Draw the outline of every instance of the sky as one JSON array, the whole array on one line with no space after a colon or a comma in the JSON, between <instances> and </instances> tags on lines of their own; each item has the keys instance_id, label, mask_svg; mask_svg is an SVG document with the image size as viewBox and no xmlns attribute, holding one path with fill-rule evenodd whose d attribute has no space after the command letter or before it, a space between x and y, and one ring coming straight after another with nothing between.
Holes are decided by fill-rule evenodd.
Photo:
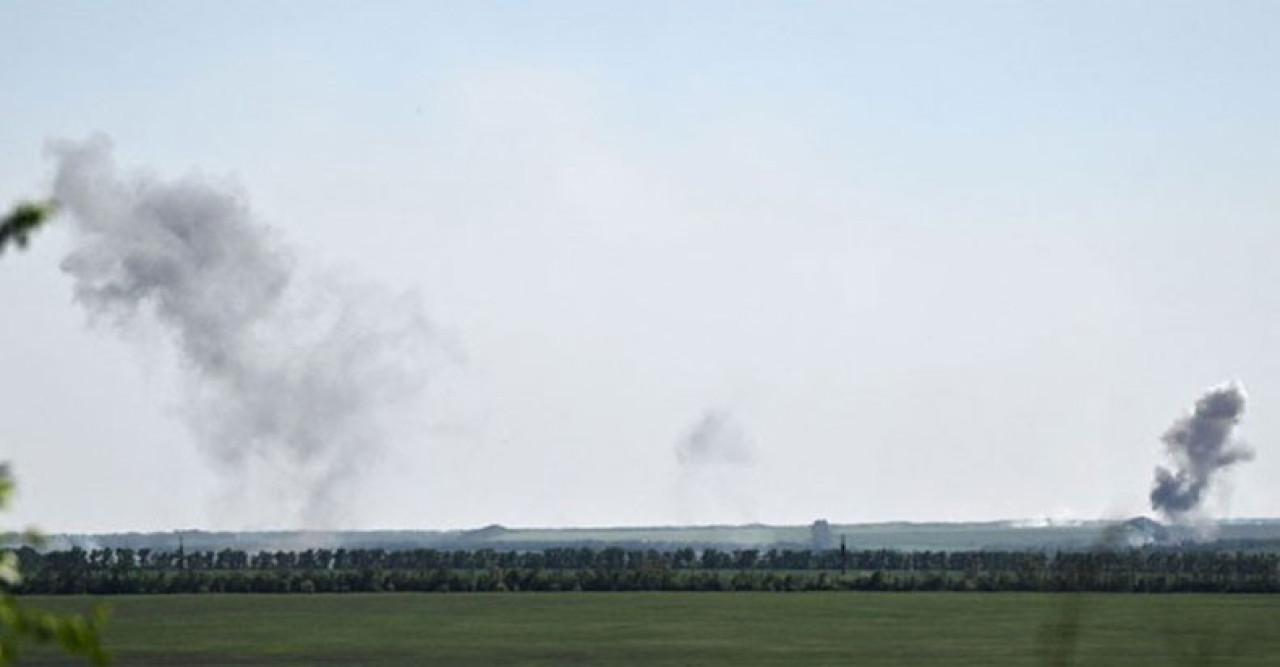
<instances>
[{"instance_id":1,"label":"sky","mask_svg":"<svg viewBox=\"0 0 1280 667\"><path fill-rule=\"evenodd\" d=\"M25 252L0 256L0 459L13 463L20 496L4 522L55 531L617 525L1094 518L1147 514L1154 466L1165 462L1160 435L1209 387L1235 378L1250 392L1239 434L1257 450L1215 489L1208 510L1217 517L1274 517L1280 504L1280 354L1280 224L1280 88L1280 5L1267 2L469 2L47 2L0 1L7 42L0 60L0 203L49 195L57 165L49 142L104 137L127 179L205 183L236 195L297 263L413 300L429 317L440 360L393 415L325 516L301 514L276 462L250 460L233 473L213 460L190 422L193 378L170 331L144 317L131 328L90 317L60 266L80 241L61 217Z\"/></svg>"}]
</instances>

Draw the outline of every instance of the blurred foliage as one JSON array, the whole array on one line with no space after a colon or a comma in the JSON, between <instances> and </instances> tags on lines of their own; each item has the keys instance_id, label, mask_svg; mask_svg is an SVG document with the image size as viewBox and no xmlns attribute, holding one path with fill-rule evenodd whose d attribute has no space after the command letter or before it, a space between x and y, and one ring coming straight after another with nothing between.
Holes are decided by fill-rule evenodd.
<instances>
[{"instance_id":1,"label":"blurred foliage","mask_svg":"<svg viewBox=\"0 0 1280 667\"><path fill-rule=\"evenodd\" d=\"M0 551L0 666L13 664L17 661L21 647L29 643L58 645L70 654L82 656L95 664L107 664L110 659L102 645L100 630L106 620L105 607L97 607L91 615L61 615L30 608L22 604L11 592L12 588L21 584L22 579L17 554L10 550ZM50 200L45 202L21 202L0 221L0 253L10 244L25 248L32 233L45 223L56 211L56 203ZM8 463L0 463L0 511L7 507L16 488ZM23 536L24 543L38 542L40 536L33 530L28 530ZM0 538L7 542L8 534L0 530Z\"/></svg>"},{"instance_id":2,"label":"blurred foliage","mask_svg":"<svg viewBox=\"0 0 1280 667\"><path fill-rule=\"evenodd\" d=\"M0 555L0 665L15 664L23 645L30 643L57 645L70 654L81 656L95 664L109 664L109 657L102 645L100 631L106 620L106 609L98 606L91 615L61 615L30 608L20 602L9 590L22 582L17 554L12 551L2 551ZM0 509L6 508L16 487L8 464L0 464ZM35 535L30 530L25 538L29 541Z\"/></svg>"},{"instance_id":3,"label":"blurred foliage","mask_svg":"<svg viewBox=\"0 0 1280 667\"><path fill-rule=\"evenodd\" d=\"M30 236L50 218L56 211L56 204L52 201L44 202L21 202L0 221L0 252L3 252L8 245L15 244L20 248L25 248L29 241Z\"/></svg>"}]
</instances>

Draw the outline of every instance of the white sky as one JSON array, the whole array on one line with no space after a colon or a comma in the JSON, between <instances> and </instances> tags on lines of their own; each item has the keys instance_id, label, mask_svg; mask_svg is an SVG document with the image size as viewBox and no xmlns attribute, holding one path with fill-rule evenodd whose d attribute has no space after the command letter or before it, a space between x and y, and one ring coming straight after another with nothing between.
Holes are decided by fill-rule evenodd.
<instances>
[{"instance_id":1,"label":"white sky","mask_svg":"<svg viewBox=\"0 0 1280 667\"><path fill-rule=\"evenodd\" d=\"M1280 4L1156 2L602 3L32 2L0 3L0 204L45 193L51 172L44 141L109 133L121 165L171 179L198 172L232 185L304 260L418 294L466 360L443 375L372 465L342 522L351 527L782 522L1116 516L1144 513L1161 432L1208 385L1239 377L1252 395L1243 430L1260 455L1234 471L1214 510L1228 516L1274 516L1280 499L1280 354L1280 224L1280 37ZM292 517L263 501L250 513L223 510L223 491L178 415L180 374L161 334L89 326L58 266L71 240L58 228L41 233L30 251L0 257L0 453L19 473L20 503L8 520L53 530L287 527ZM752 464L681 470L675 447L709 409L730 415L753 451Z\"/></svg>"}]
</instances>

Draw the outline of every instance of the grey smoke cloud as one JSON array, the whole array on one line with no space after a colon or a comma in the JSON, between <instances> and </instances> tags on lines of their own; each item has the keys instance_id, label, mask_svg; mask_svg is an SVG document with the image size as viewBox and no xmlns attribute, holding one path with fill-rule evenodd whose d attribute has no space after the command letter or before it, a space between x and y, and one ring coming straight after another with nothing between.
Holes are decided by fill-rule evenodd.
<instances>
[{"instance_id":1,"label":"grey smoke cloud","mask_svg":"<svg viewBox=\"0 0 1280 667\"><path fill-rule=\"evenodd\" d=\"M1242 443L1233 440L1232 435L1244 412L1247 396L1242 386L1234 381L1210 388L1186 415L1175 422L1162 437L1173 467L1157 466L1153 488L1150 494L1151 507L1172 520L1180 520L1198 509L1219 471L1235 463L1251 460L1254 455L1253 450Z\"/></svg>"},{"instance_id":2,"label":"grey smoke cloud","mask_svg":"<svg viewBox=\"0 0 1280 667\"><path fill-rule=\"evenodd\" d=\"M754 451L743 430L730 414L717 410L705 411L678 442L675 451L677 459L682 466L703 466L723 464L738 465L751 464L754 460Z\"/></svg>"},{"instance_id":3,"label":"grey smoke cloud","mask_svg":"<svg viewBox=\"0 0 1280 667\"><path fill-rule=\"evenodd\" d=\"M75 280L75 298L96 318L134 326L157 326L174 342L188 390L182 410L200 447L229 485L241 491L252 467L271 471L253 483L270 484L269 495L286 498L301 526L321 526L332 522L358 474L386 448L385 423L393 410L414 398L427 380L437 347L433 327L416 300L339 276L305 273L271 230L255 221L243 194L193 178L164 180L138 175L121 175L112 159L110 141L100 137L82 143L62 142L50 148L57 161L53 195L73 222L72 249L61 268Z\"/></svg>"},{"instance_id":4,"label":"grey smoke cloud","mask_svg":"<svg viewBox=\"0 0 1280 667\"><path fill-rule=\"evenodd\" d=\"M745 430L732 414L723 410L708 409L698 416L678 439L673 450L680 468L675 490L684 522L701 523L714 516L721 521L726 515L742 522L758 521L756 450Z\"/></svg>"}]
</instances>

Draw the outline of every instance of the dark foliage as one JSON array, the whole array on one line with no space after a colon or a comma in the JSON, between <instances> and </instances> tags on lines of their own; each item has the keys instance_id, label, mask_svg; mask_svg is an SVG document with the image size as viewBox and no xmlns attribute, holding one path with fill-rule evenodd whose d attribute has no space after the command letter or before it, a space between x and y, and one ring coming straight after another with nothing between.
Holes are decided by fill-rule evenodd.
<instances>
[{"instance_id":1,"label":"dark foliage","mask_svg":"<svg viewBox=\"0 0 1280 667\"><path fill-rule=\"evenodd\" d=\"M0 253L10 244L15 244L20 248L25 248L29 241L30 235L44 223L54 211L53 204L24 202L18 205L0 221Z\"/></svg>"},{"instance_id":2,"label":"dark foliage","mask_svg":"<svg viewBox=\"0 0 1280 667\"><path fill-rule=\"evenodd\" d=\"M711 591L740 590L769 591L856 590L897 591L938 590L971 591L1242 592L1255 593L1280 592L1280 554L1143 549L1089 552L958 552L850 551L841 563L841 551L679 549L674 551L570 548L526 552L352 549L248 552L229 549L188 553L125 549L72 550L43 553L25 547L18 551L24 578L17 592L31 594L217 593L243 592L282 593L413 591L434 592L510 591L627 591L650 590Z\"/></svg>"}]
</instances>

